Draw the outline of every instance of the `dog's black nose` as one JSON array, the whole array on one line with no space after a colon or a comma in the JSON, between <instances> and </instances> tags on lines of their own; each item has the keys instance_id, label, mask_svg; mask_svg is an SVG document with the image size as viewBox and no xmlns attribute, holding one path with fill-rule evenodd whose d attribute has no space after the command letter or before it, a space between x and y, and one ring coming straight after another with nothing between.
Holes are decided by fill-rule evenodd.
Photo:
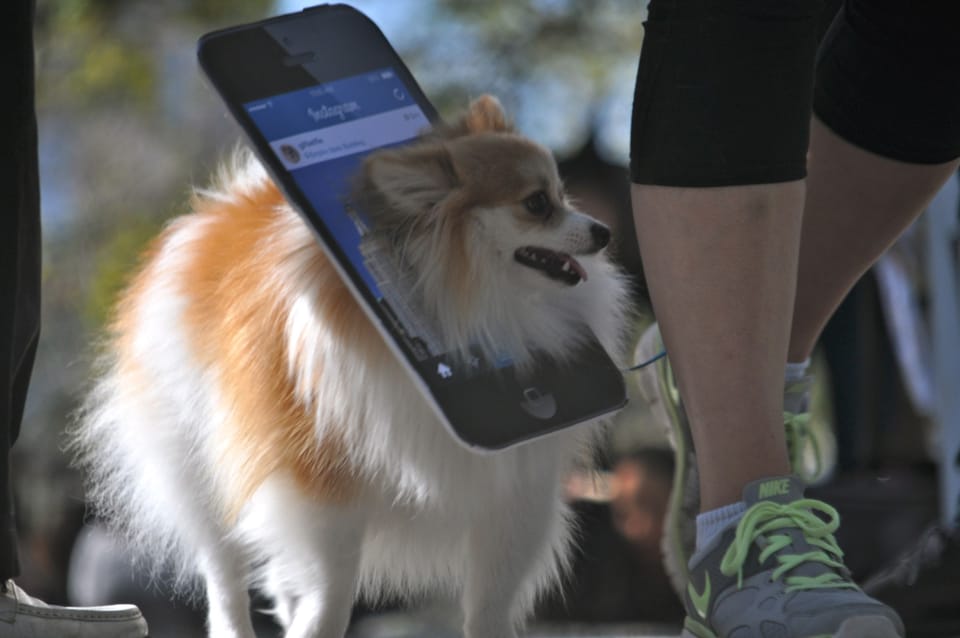
<instances>
[{"instance_id":1,"label":"dog's black nose","mask_svg":"<svg viewBox=\"0 0 960 638\"><path fill-rule=\"evenodd\" d=\"M609 244L611 237L611 232L607 226L596 223L591 226L590 231L596 246L597 250L604 248Z\"/></svg>"}]
</instances>

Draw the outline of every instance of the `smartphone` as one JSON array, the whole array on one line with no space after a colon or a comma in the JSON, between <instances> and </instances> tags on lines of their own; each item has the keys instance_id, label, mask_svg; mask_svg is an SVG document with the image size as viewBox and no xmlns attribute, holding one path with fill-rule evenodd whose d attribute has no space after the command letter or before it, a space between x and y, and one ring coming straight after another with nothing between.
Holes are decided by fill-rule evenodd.
<instances>
[{"instance_id":1,"label":"smartphone","mask_svg":"<svg viewBox=\"0 0 960 638\"><path fill-rule=\"evenodd\" d=\"M284 195L305 220L361 305L446 427L462 443L477 451L498 450L612 413L627 404L622 374L595 338L579 351L574 365L558 367L548 360L519 372L507 357L488 362L479 354L466 358L443 351L429 318L422 316L397 292L403 289L381 262L366 219L349 202L351 176L367 153L382 147L408 143L439 119L436 111L378 27L361 12L336 3L210 33L199 39L198 62Z\"/></svg>"}]
</instances>

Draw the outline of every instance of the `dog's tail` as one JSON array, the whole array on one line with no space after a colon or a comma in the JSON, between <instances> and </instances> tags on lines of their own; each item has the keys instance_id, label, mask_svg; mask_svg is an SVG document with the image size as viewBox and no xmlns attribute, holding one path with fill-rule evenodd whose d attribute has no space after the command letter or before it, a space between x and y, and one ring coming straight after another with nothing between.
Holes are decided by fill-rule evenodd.
<instances>
[{"instance_id":1,"label":"dog's tail","mask_svg":"<svg viewBox=\"0 0 960 638\"><path fill-rule=\"evenodd\" d=\"M202 425L212 418L209 395L204 391L207 375L194 363L181 328L185 302L176 292L170 273L177 270L176 257L197 228L189 215L172 223L149 251L147 261L120 299L111 331L94 366L94 382L67 430L67 448L82 471L93 515L103 520L127 542L138 567L172 582L180 592L193 593L193 574L206 551L223 545L227 534L222 521L216 520L213 481L203 455L209 447L199 438L210 430Z\"/></svg>"}]
</instances>

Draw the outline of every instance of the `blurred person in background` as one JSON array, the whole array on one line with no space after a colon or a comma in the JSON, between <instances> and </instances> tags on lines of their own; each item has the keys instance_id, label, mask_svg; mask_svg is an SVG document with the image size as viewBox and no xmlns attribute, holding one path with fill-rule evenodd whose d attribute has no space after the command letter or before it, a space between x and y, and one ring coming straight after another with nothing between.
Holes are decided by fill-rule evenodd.
<instances>
[{"instance_id":1,"label":"blurred person in background","mask_svg":"<svg viewBox=\"0 0 960 638\"><path fill-rule=\"evenodd\" d=\"M659 561L660 544L668 497L671 487L674 464L671 456L663 450L648 449L631 453L619 459L612 468L611 515L615 529L629 542L636 555L641 556L646 560L653 556Z\"/></svg>"},{"instance_id":2,"label":"blurred person in background","mask_svg":"<svg viewBox=\"0 0 960 638\"><path fill-rule=\"evenodd\" d=\"M584 470L571 475L565 487L577 524L577 542L569 572L560 591L554 592L537 607L537 621L554 623L560 621L603 624L620 623L661 623L670 627L678 627L683 615L679 598L672 591L661 561L660 543L667 503L671 489L673 467L672 452L666 449L641 449L614 453L608 471ZM614 427L630 427L621 419Z\"/></svg>"}]
</instances>

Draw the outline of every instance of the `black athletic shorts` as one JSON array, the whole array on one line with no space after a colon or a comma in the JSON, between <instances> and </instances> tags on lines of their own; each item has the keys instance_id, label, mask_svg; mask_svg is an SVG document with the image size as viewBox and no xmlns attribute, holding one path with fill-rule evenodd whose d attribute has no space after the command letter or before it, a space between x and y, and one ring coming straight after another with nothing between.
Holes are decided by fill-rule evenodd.
<instances>
[{"instance_id":1,"label":"black athletic shorts","mask_svg":"<svg viewBox=\"0 0 960 638\"><path fill-rule=\"evenodd\" d=\"M823 3L819 0L651 0L634 96L631 142L631 177L635 183L700 187L787 182L804 178L811 112L842 138L873 153L908 163L937 164L960 157L960 0L844 0L824 36Z\"/></svg>"}]
</instances>

